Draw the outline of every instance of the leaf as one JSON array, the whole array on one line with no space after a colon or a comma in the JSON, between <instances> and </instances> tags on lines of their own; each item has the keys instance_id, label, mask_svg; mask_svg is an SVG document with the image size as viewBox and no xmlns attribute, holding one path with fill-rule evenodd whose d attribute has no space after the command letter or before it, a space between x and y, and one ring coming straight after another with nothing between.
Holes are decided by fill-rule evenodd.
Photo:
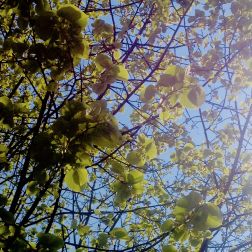
<instances>
[{"instance_id":1,"label":"leaf","mask_svg":"<svg viewBox=\"0 0 252 252\"><path fill-rule=\"evenodd\" d=\"M143 194L143 193L145 189L144 184L145 186L145 182L143 179L143 181L136 183L132 185L131 193L134 195L139 195Z\"/></svg>"},{"instance_id":2,"label":"leaf","mask_svg":"<svg viewBox=\"0 0 252 252\"><path fill-rule=\"evenodd\" d=\"M13 111L15 115L18 114L25 114L29 112L28 105L27 103L15 103L13 107Z\"/></svg>"},{"instance_id":3,"label":"leaf","mask_svg":"<svg viewBox=\"0 0 252 252\"><path fill-rule=\"evenodd\" d=\"M162 233L163 232L167 232L171 231L174 225L174 221L169 219L165 221L161 226Z\"/></svg>"},{"instance_id":4,"label":"leaf","mask_svg":"<svg viewBox=\"0 0 252 252\"><path fill-rule=\"evenodd\" d=\"M125 173L125 169L123 165L119 162L114 160L111 160L111 171L113 171L113 172L121 175Z\"/></svg>"},{"instance_id":5,"label":"leaf","mask_svg":"<svg viewBox=\"0 0 252 252\"><path fill-rule=\"evenodd\" d=\"M145 159L142 154L138 150L134 150L134 151L129 152L126 158L126 159L130 164L135 166L140 167L144 166L146 160Z\"/></svg>"},{"instance_id":6,"label":"leaf","mask_svg":"<svg viewBox=\"0 0 252 252\"><path fill-rule=\"evenodd\" d=\"M108 85L106 83L100 82L98 82L92 85L92 90L98 95L102 94L106 89Z\"/></svg>"},{"instance_id":7,"label":"leaf","mask_svg":"<svg viewBox=\"0 0 252 252\"><path fill-rule=\"evenodd\" d=\"M178 66L174 65L169 65L166 70L164 74L160 75L160 78L158 82L158 85L161 86L173 88L175 90L177 90L183 87L183 83L185 75L185 73L184 69Z\"/></svg>"},{"instance_id":8,"label":"leaf","mask_svg":"<svg viewBox=\"0 0 252 252\"><path fill-rule=\"evenodd\" d=\"M128 183L134 185L132 184L136 184L142 182L144 179L144 174L141 172L137 170L133 170L135 171L130 171L127 176L127 181Z\"/></svg>"},{"instance_id":9,"label":"leaf","mask_svg":"<svg viewBox=\"0 0 252 252\"><path fill-rule=\"evenodd\" d=\"M116 239L125 240L129 240L128 232L123 228L114 228L110 233L110 235Z\"/></svg>"},{"instance_id":10,"label":"leaf","mask_svg":"<svg viewBox=\"0 0 252 252\"><path fill-rule=\"evenodd\" d=\"M26 190L26 194L29 195L34 195L38 193L39 191L38 185L37 181L30 181L27 186Z\"/></svg>"},{"instance_id":11,"label":"leaf","mask_svg":"<svg viewBox=\"0 0 252 252\"><path fill-rule=\"evenodd\" d=\"M140 99L144 102L148 102L152 100L155 96L156 92L156 87L154 85L150 85L146 87L142 90L142 91L140 95Z\"/></svg>"},{"instance_id":12,"label":"leaf","mask_svg":"<svg viewBox=\"0 0 252 252\"><path fill-rule=\"evenodd\" d=\"M50 249L52 250L56 250L61 249L64 245L64 241L60 238L59 237L52 234L46 233L40 233L37 235L40 245L44 248Z\"/></svg>"},{"instance_id":13,"label":"leaf","mask_svg":"<svg viewBox=\"0 0 252 252\"><path fill-rule=\"evenodd\" d=\"M0 96L0 124L5 128L13 127L14 126L13 115L14 111L14 107L11 100L7 97L6 96L2 96L1 98Z\"/></svg>"},{"instance_id":14,"label":"leaf","mask_svg":"<svg viewBox=\"0 0 252 252\"><path fill-rule=\"evenodd\" d=\"M108 239L108 234L104 233L100 233L98 237L98 241L97 239L99 247L101 247L101 248L107 245Z\"/></svg>"},{"instance_id":15,"label":"leaf","mask_svg":"<svg viewBox=\"0 0 252 252\"><path fill-rule=\"evenodd\" d=\"M150 160L156 158L157 154L157 150L156 145L154 139L146 137L144 134L140 134L138 137L138 141L140 145L144 148L144 152L146 157L146 160Z\"/></svg>"},{"instance_id":16,"label":"leaf","mask_svg":"<svg viewBox=\"0 0 252 252\"><path fill-rule=\"evenodd\" d=\"M183 220L188 213L195 208L199 206L199 204L202 200L202 196L198 193L193 191L188 195L179 199L176 203L176 205L173 211L173 214L178 221L183 221Z\"/></svg>"},{"instance_id":17,"label":"leaf","mask_svg":"<svg viewBox=\"0 0 252 252\"><path fill-rule=\"evenodd\" d=\"M84 49L82 54L82 58L85 59L89 59L89 45L88 41L84 40L83 39L83 43Z\"/></svg>"},{"instance_id":18,"label":"leaf","mask_svg":"<svg viewBox=\"0 0 252 252\"><path fill-rule=\"evenodd\" d=\"M0 144L0 163L6 163L7 162L7 158L6 155L8 151L8 149L4 144Z\"/></svg>"},{"instance_id":19,"label":"leaf","mask_svg":"<svg viewBox=\"0 0 252 252\"><path fill-rule=\"evenodd\" d=\"M219 208L219 207L214 204L210 203L206 203L204 206L204 210L207 212L208 216L206 221L206 225L210 228L216 228L222 225L222 214Z\"/></svg>"},{"instance_id":20,"label":"leaf","mask_svg":"<svg viewBox=\"0 0 252 252\"><path fill-rule=\"evenodd\" d=\"M128 72L123 64L119 64L121 65L118 65L119 71L117 74L117 78L118 80L127 81L129 79L129 75Z\"/></svg>"},{"instance_id":21,"label":"leaf","mask_svg":"<svg viewBox=\"0 0 252 252\"><path fill-rule=\"evenodd\" d=\"M90 231L91 230L89 226L86 226L82 224L80 225L79 225L77 229L79 234L79 235L83 236L87 235Z\"/></svg>"},{"instance_id":22,"label":"leaf","mask_svg":"<svg viewBox=\"0 0 252 252\"><path fill-rule=\"evenodd\" d=\"M191 246L195 247L199 246L202 242L202 239L196 238L190 238L189 241Z\"/></svg>"},{"instance_id":23,"label":"leaf","mask_svg":"<svg viewBox=\"0 0 252 252\"><path fill-rule=\"evenodd\" d=\"M110 57L106 55L101 53L102 54L98 54L95 59L94 61L98 70L101 71L105 68L106 69L110 68L113 64L113 63Z\"/></svg>"},{"instance_id":24,"label":"leaf","mask_svg":"<svg viewBox=\"0 0 252 252\"><path fill-rule=\"evenodd\" d=\"M76 44L72 47L70 48L72 55L82 59L89 59L89 44L86 40L82 39L81 40L76 42Z\"/></svg>"},{"instance_id":25,"label":"leaf","mask_svg":"<svg viewBox=\"0 0 252 252\"><path fill-rule=\"evenodd\" d=\"M159 117L162 123L164 123L168 121L168 120L172 118L171 113L169 111L165 110L166 111L161 111L163 112L159 113Z\"/></svg>"},{"instance_id":26,"label":"leaf","mask_svg":"<svg viewBox=\"0 0 252 252\"><path fill-rule=\"evenodd\" d=\"M165 245L163 246L162 247L162 252L176 252L179 250L175 249L177 248L172 245Z\"/></svg>"},{"instance_id":27,"label":"leaf","mask_svg":"<svg viewBox=\"0 0 252 252\"><path fill-rule=\"evenodd\" d=\"M197 108L201 106L204 103L205 99L205 93L202 87L198 85L193 85L192 87L186 88L184 90L180 97L180 102L184 107L189 108Z\"/></svg>"},{"instance_id":28,"label":"leaf","mask_svg":"<svg viewBox=\"0 0 252 252\"><path fill-rule=\"evenodd\" d=\"M192 218L191 222L196 230L202 231L206 230L210 228L215 228L219 227L222 223L222 215L220 209L215 205L211 203L206 203L197 210Z\"/></svg>"},{"instance_id":29,"label":"leaf","mask_svg":"<svg viewBox=\"0 0 252 252\"><path fill-rule=\"evenodd\" d=\"M76 164L78 164L84 167L86 166L90 166L92 165L92 161L90 155L82 151L78 151L76 154Z\"/></svg>"},{"instance_id":30,"label":"leaf","mask_svg":"<svg viewBox=\"0 0 252 252\"><path fill-rule=\"evenodd\" d=\"M184 225L183 224L180 228L176 228L172 234L175 240L178 241L184 242L183 241L187 240L190 234L188 228Z\"/></svg>"},{"instance_id":31,"label":"leaf","mask_svg":"<svg viewBox=\"0 0 252 252\"><path fill-rule=\"evenodd\" d=\"M76 192L80 192L84 189L83 188L88 181L88 173L85 168L82 168L74 169L73 168L67 171L67 172L64 180L67 186L72 190Z\"/></svg>"},{"instance_id":32,"label":"leaf","mask_svg":"<svg viewBox=\"0 0 252 252\"><path fill-rule=\"evenodd\" d=\"M82 29L86 27L88 20L88 16L77 7L72 4L63 4L65 5L61 5L57 11L57 14L62 17L66 19L72 23L76 23L75 24L80 26Z\"/></svg>"},{"instance_id":33,"label":"leaf","mask_svg":"<svg viewBox=\"0 0 252 252\"><path fill-rule=\"evenodd\" d=\"M2 144L0 144L0 153L7 153L8 149L6 145Z\"/></svg>"},{"instance_id":34,"label":"leaf","mask_svg":"<svg viewBox=\"0 0 252 252\"><path fill-rule=\"evenodd\" d=\"M112 120L111 122L106 122L98 124L95 128L91 133L92 143L100 147L104 147L113 148L119 145L121 141L121 134L118 128L113 124Z\"/></svg>"},{"instance_id":35,"label":"leaf","mask_svg":"<svg viewBox=\"0 0 252 252\"><path fill-rule=\"evenodd\" d=\"M54 27L58 17L57 16L54 11L44 11L40 13L33 18L34 26L34 30L39 37L40 38L46 41L47 40L53 36L53 34L55 31Z\"/></svg>"},{"instance_id":36,"label":"leaf","mask_svg":"<svg viewBox=\"0 0 252 252\"><path fill-rule=\"evenodd\" d=\"M155 142L153 139L148 139L148 142L145 148L146 158L147 160L151 160L155 158L156 158L157 154L157 150Z\"/></svg>"},{"instance_id":37,"label":"leaf","mask_svg":"<svg viewBox=\"0 0 252 252\"><path fill-rule=\"evenodd\" d=\"M119 60L121 56L121 52L118 48L118 50L114 50L113 53L113 55L115 60ZM121 45L120 42L119 44Z\"/></svg>"}]
</instances>

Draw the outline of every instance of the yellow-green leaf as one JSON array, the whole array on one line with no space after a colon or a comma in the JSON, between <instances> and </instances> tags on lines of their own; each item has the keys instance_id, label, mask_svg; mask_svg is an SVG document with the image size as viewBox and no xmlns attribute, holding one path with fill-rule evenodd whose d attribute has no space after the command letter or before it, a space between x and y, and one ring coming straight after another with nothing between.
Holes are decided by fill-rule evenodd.
<instances>
[{"instance_id":1,"label":"yellow-green leaf","mask_svg":"<svg viewBox=\"0 0 252 252\"><path fill-rule=\"evenodd\" d=\"M26 190L26 194L29 195L34 195L38 193L39 192L38 183L37 181L32 181L28 183Z\"/></svg>"},{"instance_id":2,"label":"yellow-green leaf","mask_svg":"<svg viewBox=\"0 0 252 252\"><path fill-rule=\"evenodd\" d=\"M128 232L123 228L114 228L110 233L111 236L116 239L125 240L129 240Z\"/></svg>"},{"instance_id":3,"label":"yellow-green leaf","mask_svg":"<svg viewBox=\"0 0 252 252\"><path fill-rule=\"evenodd\" d=\"M145 162L146 162L145 158L139 150L135 150L130 152L129 152L126 159L130 164L136 166L140 167L144 166Z\"/></svg>"},{"instance_id":4,"label":"yellow-green leaf","mask_svg":"<svg viewBox=\"0 0 252 252\"><path fill-rule=\"evenodd\" d=\"M136 184L142 182L144 179L144 174L141 172L137 170L133 170L135 171L130 171L127 176L127 182L130 184Z\"/></svg>"},{"instance_id":5,"label":"yellow-green leaf","mask_svg":"<svg viewBox=\"0 0 252 252\"><path fill-rule=\"evenodd\" d=\"M86 169L85 168L81 168L75 169L71 168L71 169L67 171L65 178L65 180L64 180L66 184L69 188L70 189L76 192L80 192L84 189L83 188L88 181L88 174Z\"/></svg>"},{"instance_id":6,"label":"yellow-green leaf","mask_svg":"<svg viewBox=\"0 0 252 252\"><path fill-rule=\"evenodd\" d=\"M61 5L59 9L57 10L57 14L62 17L68 20L73 23L74 23L78 25L82 28L85 28L87 24L88 20L88 15L87 15L77 7L72 4L63 4L65 5Z\"/></svg>"},{"instance_id":7,"label":"yellow-green leaf","mask_svg":"<svg viewBox=\"0 0 252 252\"><path fill-rule=\"evenodd\" d=\"M113 64L112 60L111 59L108 55L102 54L98 54L95 59L95 63L98 70L101 71L105 68L106 69L110 68Z\"/></svg>"},{"instance_id":8,"label":"yellow-green leaf","mask_svg":"<svg viewBox=\"0 0 252 252\"><path fill-rule=\"evenodd\" d=\"M161 225L161 230L164 232L168 232L172 230L170 229L172 229L174 225L174 221L169 219L167 220Z\"/></svg>"},{"instance_id":9,"label":"yellow-green leaf","mask_svg":"<svg viewBox=\"0 0 252 252\"><path fill-rule=\"evenodd\" d=\"M218 206L215 205L211 203L206 203L205 206L205 211L207 211L208 215L206 222L206 225L210 228L215 228L219 227L222 223L222 214Z\"/></svg>"},{"instance_id":10,"label":"yellow-green leaf","mask_svg":"<svg viewBox=\"0 0 252 252\"><path fill-rule=\"evenodd\" d=\"M189 108L197 108L201 106L204 103L205 99L205 93L202 87L198 85L194 85L194 86L186 88L184 90L180 97L180 102L184 107Z\"/></svg>"},{"instance_id":11,"label":"yellow-green leaf","mask_svg":"<svg viewBox=\"0 0 252 252\"><path fill-rule=\"evenodd\" d=\"M117 78L118 80L127 81L129 79L129 75L128 72L123 64L119 64L121 65L118 65L119 71L117 74Z\"/></svg>"},{"instance_id":12,"label":"yellow-green leaf","mask_svg":"<svg viewBox=\"0 0 252 252\"><path fill-rule=\"evenodd\" d=\"M156 158L157 154L157 150L155 142L153 139L148 139L148 143L145 148L146 156L146 157L148 160L152 160L152 159Z\"/></svg>"},{"instance_id":13,"label":"yellow-green leaf","mask_svg":"<svg viewBox=\"0 0 252 252\"><path fill-rule=\"evenodd\" d=\"M150 85L148 86L143 88L142 92L140 94L140 99L144 102L148 102L152 100L155 96L156 92L156 87L154 85Z\"/></svg>"},{"instance_id":14,"label":"yellow-green leaf","mask_svg":"<svg viewBox=\"0 0 252 252\"><path fill-rule=\"evenodd\" d=\"M164 245L162 248L162 252L177 252L178 250L172 245Z\"/></svg>"},{"instance_id":15,"label":"yellow-green leaf","mask_svg":"<svg viewBox=\"0 0 252 252\"><path fill-rule=\"evenodd\" d=\"M50 249L50 251L54 251L59 249L63 247L64 246L64 242L61 238L56 236L52 234L46 233L40 233L36 236L38 236L38 240L40 245L44 248Z\"/></svg>"}]
</instances>

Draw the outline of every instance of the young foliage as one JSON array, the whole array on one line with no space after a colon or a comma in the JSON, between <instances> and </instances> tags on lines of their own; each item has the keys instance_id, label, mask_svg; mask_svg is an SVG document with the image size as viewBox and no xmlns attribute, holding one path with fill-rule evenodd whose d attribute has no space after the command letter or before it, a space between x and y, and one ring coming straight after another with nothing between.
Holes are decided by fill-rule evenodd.
<instances>
[{"instance_id":1,"label":"young foliage","mask_svg":"<svg viewBox=\"0 0 252 252\"><path fill-rule=\"evenodd\" d=\"M251 71L252 1L227 0L223 1L163 0L118 1L32 0L5 0L0 3L0 202L0 251L38 252L49 251L180 251L247 251L251 246L251 198L252 194L251 123L252 112L251 101L252 76Z\"/></svg>"}]
</instances>

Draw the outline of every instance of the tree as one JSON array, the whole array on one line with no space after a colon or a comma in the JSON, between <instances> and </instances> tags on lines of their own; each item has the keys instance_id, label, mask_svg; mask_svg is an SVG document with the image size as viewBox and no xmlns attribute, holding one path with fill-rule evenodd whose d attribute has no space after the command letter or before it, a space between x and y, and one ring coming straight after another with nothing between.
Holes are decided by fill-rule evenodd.
<instances>
[{"instance_id":1,"label":"tree","mask_svg":"<svg viewBox=\"0 0 252 252\"><path fill-rule=\"evenodd\" d=\"M252 245L251 233L252 191L251 127L252 39L252 1L224 0L199 1L195 0L78 1L74 0L2 0L0 4L1 29L0 58L1 76L0 99L0 251L9 251L209 251L247 251Z\"/></svg>"}]
</instances>

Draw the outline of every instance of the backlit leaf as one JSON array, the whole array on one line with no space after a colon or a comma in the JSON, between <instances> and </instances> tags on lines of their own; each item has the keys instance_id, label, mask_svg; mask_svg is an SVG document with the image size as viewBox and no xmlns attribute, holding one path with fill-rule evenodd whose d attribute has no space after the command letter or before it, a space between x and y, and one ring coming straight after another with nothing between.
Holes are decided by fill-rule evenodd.
<instances>
[{"instance_id":1,"label":"backlit leaf","mask_svg":"<svg viewBox=\"0 0 252 252\"><path fill-rule=\"evenodd\" d=\"M143 155L138 150L134 150L134 151L129 152L126 159L130 164L135 166L140 167L144 166L144 165L146 161Z\"/></svg>"},{"instance_id":2,"label":"backlit leaf","mask_svg":"<svg viewBox=\"0 0 252 252\"><path fill-rule=\"evenodd\" d=\"M76 192L80 192L84 189L83 188L88 181L88 174L85 168L80 168L76 169L72 168L71 169L67 171L65 178L65 180L64 180L66 184L69 188L70 189Z\"/></svg>"},{"instance_id":3,"label":"backlit leaf","mask_svg":"<svg viewBox=\"0 0 252 252\"><path fill-rule=\"evenodd\" d=\"M128 232L123 228L114 228L110 233L110 235L116 239L125 240L129 240Z\"/></svg>"},{"instance_id":4,"label":"backlit leaf","mask_svg":"<svg viewBox=\"0 0 252 252\"><path fill-rule=\"evenodd\" d=\"M127 182L131 184L136 184L142 182L144 179L144 174L141 172L137 170L133 170L135 171L130 171L127 176Z\"/></svg>"},{"instance_id":5,"label":"backlit leaf","mask_svg":"<svg viewBox=\"0 0 252 252\"><path fill-rule=\"evenodd\" d=\"M119 71L117 74L117 78L118 80L127 81L129 79L129 75L128 72L123 64L119 64L121 65L118 65Z\"/></svg>"},{"instance_id":6,"label":"backlit leaf","mask_svg":"<svg viewBox=\"0 0 252 252\"><path fill-rule=\"evenodd\" d=\"M164 232L168 232L172 230L170 229L172 229L174 225L174 221L169 219L167 220L161 225L161 230Z\"/></svg>"},{"instance_id":7,"label":"backlit leaf","mask_svg":"<svg viewBox=\"0 0 252 252\"><path fill-rule=\"evenodd\" d=\"M82 29L86 27L88 20L88 16L82 11L77 7L72 4L65 4L61 6L60 7L57 12L58 15L70 21L71 22L76 24L80 26Z\"/></svg>"},{"instance_id":8,"label":"backlit leaf","mask_svg":"<svg viewBox=\"0 0 252 252\"><path fill-rule=\"evenodd\" d=\"M193 85L192 87L186 88L184 90L181 96L180 97L180 102L184 107L189 108L197 108L201 106L204 103L205 99L205 93L202 87L198 85Z\"/></svg>"},{"instance_id":9,"label":"backlit leaf","mask_svg":"<svg viewBox=\"0 0 252 252\"><path fill-rule=\"evenodd\" d=\"M38 240L40 245L44 248L50 249L52 250L56 250L61 249L64 245L64 241L60 238L59 237L52 234L46 233L40 233L36 236L38 236Z\"/></svg>"},{"instance_id":10,"label":"backlit leaf","mask_svg":"<svg viewBox=\"0 0 252 252\"><path fill-rule=\"evenodd\" d=\"M165 245L163 246L162 247L162 252L176 252L179 250L175 249L177 248L172 245Z\"/></svg>"}]
</instances>

